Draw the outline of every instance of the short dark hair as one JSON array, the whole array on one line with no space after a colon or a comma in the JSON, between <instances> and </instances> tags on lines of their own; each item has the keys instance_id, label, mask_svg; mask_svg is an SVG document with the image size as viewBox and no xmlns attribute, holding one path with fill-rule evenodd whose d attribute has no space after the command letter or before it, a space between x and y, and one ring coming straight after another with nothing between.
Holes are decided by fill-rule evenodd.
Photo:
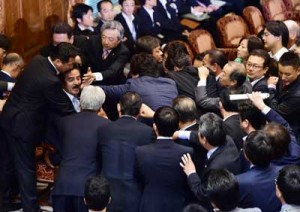
<instances>
[{"instance_id":1,"label":"short dark hair","mask_svg":"<svg viewBox=\"0 0 300 212\"><path fill-rule=\"evenodd\" d=\"M291 139L290 135L288 131L285 127L280 124L273 122L271 122L264 127L263 130L273 141L272 143L272 147L274 148L273 152L274 154L274 158L278 158L283 156L288 150L289 145L291 141Z\"/></svg>"},{"instance_id":2,"label":"short dark hair","mask_svg":"<svg viewBox=\"0 0 300 212\"><path fill-rule=\"evenodd\" d=\"M161 107L157 110L156 111L153 118L153 122L154 122L157 128L157 130L160 136L167 136L169 137L173 135L176 130L178 130L179 122L179 116L176 110L171 107L167 106L163 106L165 107Z\"/></svg>"},{"instance_id":3,"label":"short dark hair","mask_svg":"<svg viewBox=\"0 0 300 212\"><path fill-rule=\"evenodd\" d=\"M249 57L251 56L255 56L260 57L264 59L263 67L266 68L264 67L269 67L270 61L270 56L267 51L266 51L262 49L256 49L252 51L249 55Z\"/></svg>"},{"instance_id":4,"label":"short dark hair","mask_svg":"<svg viewBox=\"0 0 300 212\"><path fill-rule=\"evenodd\" d=\"M173 71L175 68L176 67L180 69L181 70L185 67L192 65L191 59L189 55L186 53L182 52L178 52L172 57L170 57L168 56L165 62L165 65L168 70ZM174 69L169 69L171 67Z\"/></svg>"},{"instance_id":5,"label":"short dark hair","mask_svg":"<svg viewBox=\"0 0 300 212\"><path fill-rule=\"evenodd\" d=\"M250 54L253 50L258 49L263 49L264 47L263 41L258 36L254 35L250 35L246 36L242 38L241 39L239 43L240 44L243 40L247 40L248 41L247 44L247 49L249 53Z\"/></svg>"},{"instance_id":6,"label":"short dark hair","mask_svg":"<svg viewBox=\"0 0 300 212\"><path fill-rule=\"evenodd\" d=\"M207 181L207 187L206 189L209 201L217 206L217 208L221 210L222 211L230 211L236 208L238 204L239 196L239 186L234 174L225 169L214 169L210 171L209 170L209 175Z\"/></svg>"},{"instance_id":7,"label":"short dark hair","mask_svg":"<svg viewBox=\"0 0 300 212\"><path fill-rule=\"evenodd\" d=\"M249 122L255 130L259 130L263 128L266 124L266 120L265 116L261 113L261 111L254 106L251 102L247 101L242 101L244 102L240 102L239 107L239 112L241 121L248 120Z\"/></svg>"},{"instance_id":8,"label":"short dark hair","mask_svg":"<svg viewBox=\"0 0 300 212\"><path fill-rule=\"evenodd\" d=\"M298 70L296 69L300 68L300 62L299 57L296 53L292 52L287 52L283 54L279 60L279 64L283 66L291 66L295 69Z\"/></svg>"},{"instance_id":9,"label":"short dark hair","mask_svg":"<svg viewBox=\"0 0 300 212\"><path fill-rule=\"evenodd\" d=\"M183 210L183 212L208 212L207 210L200 205L198 204L192 203L194 204L190 204L186 206Z\"/></svg>"},{"instance_id":10,"label":"short dark hair","mask_svg":"<svg viewBox=\"0 0 300 212\"><path fill-rule=\"evenodd\" d=\"M218 50L214 49L206 51L206 54L208 54L210 58L210 63L211 65L215 64L219 65L222 70L224 66L228 63L228 59L226 55L225 55L223 51Z\"/></svg>"},{"instance_id":11,"label":"short dark hair","mask_svg":"<svg viewBox=\"0 0 300 212\"><path fill-rule=\"evenodd\" d=\"M9 38L5 35L4 34L0 34L0 48L1 48L7 51L8 50L10 46L10 42Z\"/></svg>"},{"instance_id":12,"label":"short dark hair","mask_svg":"<svg viewBox=\"0 0 300 212\"><path fill-rule=\"evenodd\" d=\"M110 198L110 191L109 182L102 176L95 176L88 178L88 179L85 184L84 196L88 209L95 210L102 210L108 205Z\"/></svg>"},{"instance_id":13,"label":"short dark hair","mask_svg":"<svg viewBox=\"0 0 300 212\"><path fill-rule=\"evenodd\" d=\"M76 3L72 8L71 17L76 24L78 23L77 20L77 18L82 19L83 15L87 14L90 9L93 13L93 8L90 6L86 4L82 3Z\"/></svg>"},{"instance_id":14,"label":"short dark hair","mask_svg":"<svg viewBox=\"0 0 300 212\"><path fill-rule=\"evenodd\" d=\"M158 38L148 35L146 36L144 36L137 39L136 44L136 52L138 53L142 53L142 52L150 54L152 54L152 53L155 48L160 46L160 40Z\"/></svg>"},{"instance_id":15,"label":"short dark hair","mask_svg":"<svg viewBox=\"0 0 300 212\"><path fill-rule=\"evenodd\" d=\"M215 147L224 145L226 141L226 133L225 133L223 120L217 115L213 113L207 113L200 117L199 123L199 127L198 132L200 135L205 137L209 144Z\"/></svg>"},{"instance_id":16,"label":"short dark hair","mask_svg":"<svg viewBox=\"0 0 300 212\"><path fill-rule=\"evenodd\" d=\"M220 92L220 96L219 97L225 111L226 110L228 112L236 112L240 111L238 109L240 101L231 101L230 99L230 95L233 94L242 94L244 93L242 89L240 88L225 88Z\"/></svg>"},{"instance_id":17,"label":"short dark hair","mask_svg":"<svg viewBox=\"0 0 300 212\"><path fill-rule=\"evenodd\" d=\"M289 32L287 26L281 21L270 21L265 23L264 28L268 30L273 36L281 36L282 40L282 45L285 47L287 47L289 39Z\"/></svg>"},{"instance_id":18,"label":"short dark hair","mask_svg":"<svg viewBox=\"0 0 300 212\"><path fill-rule=\"evenodd\" d=\"M142 101L140 96L138 93L134 92L127 92L123 94L120 99L120 106L121 114L123 115L127 115L136 116L140 113L140 109L142 105Z\"/></svg>"},{"instance_id":19,"label":"short dark hair","mask_svg":"<svg viewBox=\"0 0 300 212\"><path fill-rule=\"evenodd\" d=\"M273 158L274 153L273 152L272 143L272 139L263 132L263 131L258 130L253 132L249 134L244 142L244 151L247 157L253 165L257 166L264 167L268 166Z\"/></svg>"},{"instance_id":20,"label":"short dark hair","mask_svg":"<svg viewBox=\"0 0 300 212\"><path fill-rule=\"evenodd\" d=\"M146 1L147 0L139 0L140 5L143 6L145 5Z\"/></svg>"},{"instance_id":21,"label":"short dark hair","mask_svg":"<svg viewBox=\"0 0 300 212\"><path fill-rule=\"evenodd\" d=\"M282 169L280 171L277 180L276 179L278 188L282 194L283 197L286 203L289 204L300 205L300 197L299 199L300 193L300 167L295 165L289 165L291 166L286 166Z\"/></svg>"},{"instance_id":22,"label":"short dark hair","mask_svg":"<svg viewBox=\"0 0 300 212\"><path fill-rule=\"evenodd\" d=\"M67 63L68 62L70 58L75 58L78 54L79 56L79 49L74 46L71 44L65 42L61 42L63 43L60 43L56 46L53 49L50 54L50 56L51 60L60 59L63 63Z\"/></svg>"},{"instance_id":23,"label":"short dark hair","mask_svg":"<svg viewBox=\"0 0 300 212\"><path fill-rule=\"evenodd\" d=\"M73 31L71 27L68 23L63 22L60 22L56 23L52 28L52 32L51 30L52 35L55 34L67 34L68 38L70 39L73 35Z\"/></svg>"},{"instance_id":24,"label":"short dark hair","mask_svg":"<svg viewBox=\"0 0 300 212\"><path fill-rule=\"evenodd\" d=\"M73 68L64 72L59 74L59 77L62 82L65 83L66 78L68 74L74 70L78 70L80 72L78 73L82 73L80 71L81 66L79 64L75 63L73 66Z\"/></svg>"},{"instance_id":25,"label":"short dark hair","mask_svg":"<svg viewBox=\"0 0 300 212\"><path fill-rule=\"evenodd\" d=\"M182 41L175 41L177 40L169 42L165 47L164 46L163 53L168 56L167 57L164 63L164 66L169 70L174 70L175 62L175 57L177 57L176 61L178 61L178 57L181 53L182 54L190 55L189 54L186 44ZM178 56L176 56L177 54Z\"/></svg>"},{"instance_id":26,"label":"short dark hair","mask_svg":"<svg viewBox=\"0 0 300 212\"><path fill-rule=\"evenodd\" d=\"M123 2L127 1L125 0L118 0L118 3L122 6L123 6ZM135 2L137 1L133 0L135 4L137 3Z\"/></svg>"},{"instance_id":27,"label":"short dark hair","mask_svg":"<svg viewBox=\"0 0 300 212\"><path fill-rule=\"evenodd\" d=\"M147 53L140 53L132 56L130 65L130 69L132 74L135 75L139 74L139 76L146 76L159 77L158 65L154 57L151 55Z\"/></svg>"},{"instance_id":28,"label":"short dark hair","mask_svg":"<svg viewBox=\"0 0 300 212\"><path fill-rule=\"evenodd\" d=\"M101 11L101 7L102 3L109 3L113 5L111 0L100 0L97 4L97 9L99 13Z\"/></svg>"},{"instance_id":29,"label":"short dark hair","mask_svg":"<svg viewBox=\"0 0 300 212\"><path fill-rule=\"evenodd\" d=\"M196 105L193 99L190 98L182 95L181 95L173 99L172 105L174 109L178 112L180 121L185 122L194 121L196 118L197 110Z\"/></svg>"}]
</instances>

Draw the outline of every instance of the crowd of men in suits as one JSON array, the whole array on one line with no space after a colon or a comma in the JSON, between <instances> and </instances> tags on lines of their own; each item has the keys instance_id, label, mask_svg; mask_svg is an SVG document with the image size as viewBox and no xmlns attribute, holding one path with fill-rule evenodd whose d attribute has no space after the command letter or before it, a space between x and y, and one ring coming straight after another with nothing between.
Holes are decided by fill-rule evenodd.
<instances>
[{"instance_id":1,"label":"crowd of men in suits","mask_svg":"<svg viewBox=\"0 0 300 212\"><path fill-rule=\"evenodd\" d=\"M299 57L300 38L289 38L289 32L300 29L291 22L272 21L266 23L261 33L240 39L236 61L229 61L226 54L219 50L209 50L193 59L185 42L189 30L180 25L179 18L181 14L193 12L211 12L208 26L212 26L215 18L222 16L224 12L239 7L228 2L221 8L214 7L210 1L176 1L150 0L140 1L140 9L135 13L135 0L120 0L121 12L114 19L113 6L109 0L102 0L97 5L99 16L98 26L94 26L91 6L81 3L73 6L72 15L75 25L74 29L62 21L52 26L52 43L41 49L40 54L32 59L23 72L24 62L18 53L6 53L8 46L6 38L0 36L1 63L0 82L2 111L0 115L0 154L1 209L8 211L16 205L11 203L11 195L20 193L23 212L40 211L36 191L36 171L35 148L43 142L53 145L57 151L54 162L60 166L51 195L53 211L76 211L101 210L107 207L107 211L173 211L298 211L300 206L300 113L300 61ZM244 98L235 100L236 94L248 94ZM261 93L268 93L268 98L264 99ZM129 74L125 68L129 62L130 66Z\"/></svg>"}]
</instances>

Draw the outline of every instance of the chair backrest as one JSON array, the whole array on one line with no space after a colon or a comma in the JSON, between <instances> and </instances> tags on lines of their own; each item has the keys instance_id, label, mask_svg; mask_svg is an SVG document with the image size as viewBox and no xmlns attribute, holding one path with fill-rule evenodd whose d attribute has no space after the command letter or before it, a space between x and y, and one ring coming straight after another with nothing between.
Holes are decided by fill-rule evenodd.
<instances>
[{"instance_id":1,"label":"chair backrest","mask_svg":"<svg viewBox=\"0 0 300 212\"><path fill-rule=\"evenodd\" d=\"M298 10L299 12L300 8L300 0L283 0L287 9L287 10L292 11Z\"/></svg>"},{"instance_id":2,"label":"chair backrest","mask_svg":"<svg viewBox=\"0 0 300 212\"><path fill-rule=\"evenodd\" d=\"M264 15L266 21L276 20L283 21L287 19L287 13L286 15L287 9L283 1L281 0L261 0L261 5L263 9Z\"/></svg>"},{"instance_id":3,"label":"chair backrest","mask_svg":"<svg viewBox=\"0 0 300 212\"><path fill-rule=\"evenodd\" d=\"M190 32L190 34L188 38L188 41L189 43L197 54L204 52L211 49L215 49L216 47L216 46L213 39L211 35L208 31L202 29L198 29Z\"/></svg>"},{"instance_id":4,"label":"chair backrest","mask_svg":"<svg viewBox=\"0 0 300 212\"><path fill-rule=\"evenodd\" d=\"M247 6L249 7L245 7L243 11L243 15L245 19L248 24L249 28L251 34L255 34L257 35L263 28L265 22L262 14L260 10L256 7L252 6Z\"/></svg>"},{"instance_id":5,"label":"chair backrest","mask_svg":"<svg viewBox=\"0 0 300 212\"><path fill-rule=\"evenodd\" d=\"M236 48L239 44L240 39L245 36L249 35L249 30L247 25L243 18L240 16L234 14L232 15L224 16L217 21L217 26L219 34L221 38L222 47L227 48Z\"/></svg>"}]
</instances>

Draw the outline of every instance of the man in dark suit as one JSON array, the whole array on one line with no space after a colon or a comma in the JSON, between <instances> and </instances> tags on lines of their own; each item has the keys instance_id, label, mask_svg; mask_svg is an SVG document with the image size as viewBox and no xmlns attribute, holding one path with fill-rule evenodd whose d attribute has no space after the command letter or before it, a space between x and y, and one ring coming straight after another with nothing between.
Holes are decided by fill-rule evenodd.
<instances>
[{"instance_id":1,"label":"man in dark suit","mask_svg":"<svg viewBox=\"0 0 300 212\"><path fill-rule=\"evenodd\" d=\"M88 37L89 37L92 35L99 34L95 29L93 26L94 22L93 13L93 8L90 6L86 4L82 3L78 3L74 5L72 9L71 16L75 24L75 26L73 30L74 35L82 35Z\"/></svg>"},{"instance_id":2,"label":"man in dark suit","mask_svg":"<svg viewBox=\"0 0 300 212\"><path fill-rule=\"evenodd\" d=\"M61 116L67 115L75 112L71 102L63 91L61 82L57 76L60 72L64 72L72 68L76 57L78 53L75 48L71 44L61 43L50 57L46 58L39 56L35 57L29 64L26 70L18 77L18 82L11 93L9 98L6 103L1 116L1 125L11 149L21 194L23 211L28 212L38 211L39 207L37 203L36 190L35 152L35 148L40 142L44 140L45 132L46 115L49 111L53 111Z\"/></svg>"},{"instance_id":3,"label":"man in dark suit","mask_svg":"<svg viewBox=\"0 0 300 212\"><path fill-rule=\"evenodd\" d=\"M119 109L120 118L116 121L100 129L99 134L102 133L99 137L102 153L102 174L109 180L112 199L110 204L108 207L108 211L127 211L138 212L141 195L141 191L135 175L135 151L136 147L152 143L151 142L153 137L152 128L144 124L137 121L138 116L139 116L142 103L141 97L136 92L127 92L120 98Z\"/></svg>"},{"instance_id":4,"label":"man in dark suit","mask_svg":"<svg viewBox=\"0 0 300 212\"><path fill-rule=\"evenodd\" d=\"M272 139L265 134L261 131L255 131L250 134L247 138L244 143L244 153L247 159L252 165L250 169L246 172L237 176L237 180L239 184L240 188L240 197L238 206L242 208L255 207L259 207L263 211L279 211L281 206L280 202L276 197L275 192L274 179L277 177L280 167L276 167L270 164L273 156Z\"/></svg>"},{"instance_id":5,"label":"man in dark suit","mask_svg":"<svg viewBox=\"0 0 300 212\"><path fill-rule=\"evenodd\" d=\"M190 148L174 143L171 137L178 127L179 119L177 112L172 107L161 107L155 112L153 128L157 136L157 141L153 144L137 147L136 152L138 171L143 187L143 192L140 207L140 211L147 212L178 212L183 210L184 206L188 204L189 200L189 190L187 185L186 178L180 168L179 164L181 155L187 153L192 154L193 150Z\"/></svg>"},{"instance_id":6,"label":"man in dark suit","mask_svg":"<svg viewBox=\"0 0 300 212\"><path fill-rule=\"evenodd\" d=\"M80 102L81 106L81 112L62 118L58 124L58 131L61 143L62 143L62 159L57 177L55 181L53 192L53 207L54 211L70 211L79 212L88 211L88 210L84 203L84 189L86 180L90 177L95 175L101 171L101 155L99 146L98 135L101 137L102 127L109 123L109 121L97 115L100 110L105 100L105 94L101 88L93 86L87 86L82 90Z\"/></svg>"},{"instance_id":7,"label":"man in dark suit","mask_svg":"<svg viewBox=\"0 0 300 212\"><path fill-rule=\"evenodd\" d=\"M130 51L133 55L135 51L135 42L140 36L140 23L137 17L133 14L135 9L135 1L133 0L119 0L119 4L122 6L121 13L116 16L115 20L120 22L122 25L124 29L124 39L125 39L124 43Z\"/></svg>"},{"instance_id":8,"label":"man in dark suit","mask_svg":"<svg viewBox=\"0 0 300 212\"><path fill-rule=\"evenodd\" d=\"M13 160L9 150L8 142L4 140L6 138L2 137L1 139L0 146L0 182L1 180L0 192L3 193L3 203L7 205L10 202L9 199L11 188L16 187L17 182L16 181L14 171L14 167L11 163L12 159ZM14 83L16 79L21 72L24 66L24 62L21 56L16 53L8 53L4 58L2 64L2 69L0 72L0 80ZM5 98L3 99L8 99L8 92L4 93L0 92L0 99ZM2 198L1 194L0 198ZM17 189L12 189L15 190ZM0 206L1 208L1 203Z\"/></svg>"},{"instance_id":9,"label":"man in dark suit","mask_svg":"<svg viewBox=\"0 0 300 212\"><path fill-rule=\"evenodd\" d=\"M125 64L129 60L130 53L126 46L122 42L124 34L124 28L119 22L115 21L107 21L102 27L101 35L94 36L89 39L85 51L87 57L89 66L90 65L92 73L90 72L84 75L84 80L94 80L98 81L97 84L106 85L114 85L123 84L125 81L125 77L123 73L123 69Z\"/></svg>"},{"instance_id":10,"label":"man in dark suit","mask_svg":"<svg viewBox=\"0 0 300 212\"><path fill-rule=\"evenodd\" d=\"M246 63L246 66L247 76L252 86L252 90L255 91L259 91L264 93L268 93L269 92L267 84L267 79L265 78L265 74L266 74L269 68L270 61L270 57L268 53L264 50L260 49L256 49L249 53L250 54Z\"/></svg>"},{"instance_id":11,"label":"man in dark suit","mask_svg":"<svg viewBox=\"0 0 300 212\"><path fill-rule=\"evenodd\" d=\"M239 151L243 146L243 139L246 135L246 134L242 129L240 125L240 117L238 108L239 104L239 101L231 101L230 99L230 95L233 94L239 94L244 93L237 89L231 89L227 88L227 89L222 90L220 94L220 101L219 103L221 114L223 118L224 124L224 128L227 135L231 136L234 141L237 148Z\"/></svg>"},{"instance_id":12,"label":"man in dark suit","mask_svg":"<svg viewBox=\"0 0 300 212\"><path fill-rule=\"evenodd\" d=\"M208 201L206 197L205 191L203 191L203 185L205 185L210 170L215 169L226 168L231 172L235 174L241 173L241 163L238 151L231 137L226 136L222 119L213 113L208 113L200 117L198 135L200 144L208 151L206 155L206 160L204 164L204 169L202 169L200 173L196 174L196 170L194 165L190 159L190 156L184 156L184 158L189 158L189 160L183 160L182 166L185 172L188 177L188 182L191 189L198 199L201 202L208 207L210 207Z\"/></svg>"},{"instance_id":13,"label":"man in dark suit","mask_svg":"<svg viewBox=\"0 0 300 212\"><path fill-rule=\"evenodd\" d=\"M270 106L280 114L289 123L293 130L297 138L298 143L300 143L300 123L298 118L300 115L300 79L299 75L300 67L300 61L298 56L296 53L288 52L283 54L279 61L280 82L276 88L276 84L278 83L278 78L274 77L270 77L268 81L268 85L270 94Z\"/></svg>"}]
</instances>

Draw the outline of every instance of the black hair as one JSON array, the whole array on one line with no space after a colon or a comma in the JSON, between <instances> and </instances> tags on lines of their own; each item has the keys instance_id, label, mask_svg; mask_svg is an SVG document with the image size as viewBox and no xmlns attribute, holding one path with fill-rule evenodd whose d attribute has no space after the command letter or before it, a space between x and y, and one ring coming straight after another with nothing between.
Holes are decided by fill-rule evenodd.
<instances>
[{"instance_id":1,"label":"black hair","mask_svg":"<svg viewBox=\"0 0 300 212\"><path fill-rule=\"evenodd\" d=\"M72 8L72 10L71 17L76 24L78 23L77 18L80 19L82 19L84 15L88 13L88 12L90 9L93 13L93 8L90 6L86 4L82 3L79 3L75 4Z\"/></svg>"},{"instance_id":2,"label":"black hair","mask_svg":"<svg viewBox=\"0 0 300 212\"><path fill-rule=\"evenodd\" d=\"M140 53L132 56L130 65L130 69L132 74L135 75L139 74L139 76L146 76L159 77L158 65L155 59L152 55L145 53Z\"/></svg>"},{"instance_id":3,"label":"black hair","mask_svg":"<svg viewBox=\"0 0 300 212\"><path fill-rule=\"evenodd\" d=\"M97 9L99 13L101 11L101 7L102 3L111 3L109 4L113 5L111 0L100 0L97 4Z\"/></svg>"},{"instance_id":4,"label":"black hair","mask_svg":"<svg viewBox=\"0 0 300 212\"><path fill-rule=\"evenodd\" d=\"M60 43L56 46L53 49L50 54L50 57L52 60L59 59L63 62L61 63L66 63L68 62L70 58L75 58L79 53L79 49L74 46L71 44L65 42L61 42L63 43Z\"/></svg>"},{"instance_id":5,"label":"black hair","mask_svg":"<svg viewBox=\"0 0 300 212\"><path fill-rule=\"evenodd\" d=\"M171 137L178 128L179 124L179 116L176 110L171 107L167 106L165 106L158 109L157 109L154 115L153 120L157 128L158 133L160 136L164 136Z\"/></svg>"},{"instance_id":6,"label":"black hair","mask_svg":"<svg viewBox=\"0 0 300 212\"><path fill-rule=\"evenodd\" d=\"M123 94L120 99L120 107L121 115L127 115L136 116L140 113L140 109L142 105L142 101L140 96L138 93L134 92L127 92Z\"/></svg>"},{"instance_id":7,"label":"black hair","mask_svg":"<svg viewBox=\"0 0 300 212\"><path fill-rule=\"evenodd\" d=\"M179 120L183 122L188 122L193 121L196 119L197 109L194 100L188 97L182 95L180 96L179 96L174 99L173 100L172 105L174 109L178 112L179 116Z\"/></svg>"},{"instance_id":8,"label":"black hair","mask_svg":"<svg viewBox=\"0 0 300 212\"><path fill-rule=\"evenodd\" d=\"M289 39L289 32L287 26L281 21L270 21L265 23L264 29L266 29L274 36L281 36L282 40L282 45L285 47L287 47Z\"/></svg>"},{"instance_id":9,"label":"black hair","mask_svg":"<svg viewBox=\"0 0 300 212\"><path fill-rule=\"evenodd\" d=\"M102 176L95 176L88 178L88 179L85 184L84 195L84 196L88 209L95 210L102 210L108 205L110 198L110 191L109 182Z\"/></svg>"},{"instance_id":10,"label":"black hair","mask_svg":"<svg viewBox=\"0 0 300 212\"><path fill-rule=\"evenodd\" d=\"M73 31L71 27L68 23L63 22L60 22L56 23L52 28L52 32L51 30L52 35L55 34L67 34L68 38L70 39L73 35Z\"/></svg>"},{"instance_id":11,"label":"black hair","mask_svg":"<svg viewBox=\"0 0 300 212\"><path fill-rule=\"evenodd\" d=\"M280 170L279 175L276 181L277 181L277 185L284 199L287 204L293 204L299 206L300 204L300 197L299 199L300 193L300 167L295 165L289 165L291 166L287 166Z\"/></svg>"}]
</instances>

